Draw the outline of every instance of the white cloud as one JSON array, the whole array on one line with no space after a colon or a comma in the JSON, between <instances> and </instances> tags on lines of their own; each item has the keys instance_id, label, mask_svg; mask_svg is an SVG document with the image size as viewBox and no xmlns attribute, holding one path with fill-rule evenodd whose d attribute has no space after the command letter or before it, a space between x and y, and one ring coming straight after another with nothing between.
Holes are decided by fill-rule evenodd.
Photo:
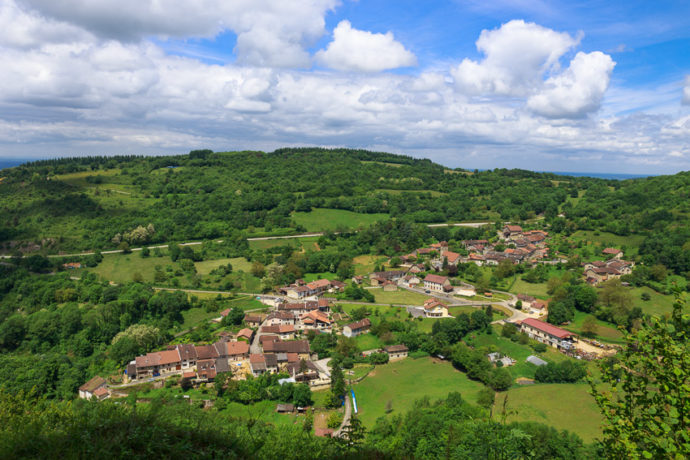
<instances>
[{"instance_id":1,"label":"white cloud","mask_svg":"<svg viewBox=\"0 0 690 460\"><path fill-rule=\"evenodd\" d=\"M608 87L611 73L615 65L611 57L600 52L585 53L579 52L571 62L569 68L559 75L547 79L542 90L528 99L527 104L530 109L540 115L552 118L580 118L599 109L603 95Z\"/></svg>"},{"instance_id":2,"label":"white cloud","mask_svg":"<svg viewBox=\"0 0 690 460\"><path fill-rule=\"evenodd\" d=\"M544 74L558 68L558 61L567 52L578 44L580 39L573 37L566 33L560 33L533 23L526 23L521 20L513 20L494 30L483 30L476 43L477 49L486 56L481 62L465 59L456 67L450 70L458 89L469 94L527 95L534 87L539 85Z\"/></svg>"},{"instance_id":3,"label":"white cloud","mask_svg":"<svg viewBox=\"0 0 690 460\"><path fill-rule=\"evenodd\" d=\"M149 36L184 38L191 37L213 37L224 30L231 30L237 35L236 52L238 61L246 65L280 67L309 67L310 57L305 48L314 44L325 32L324 14L337 5L338 0L300 0L282 1L260 0L180 0L173 2L162 2L158 0L43 0L23 0L29 5L45 16L84 28L103 38L124 41L137 41Z\"/></svg>"},{"instance_id":4,"label":"white cloud","mask_svg":"<svg viewBox=\"0 0 690 460\"><path fill-rule=\"evenodd\" d=\"M690 104L690 76L687 76L685 80L685 85L683 91L683 98L682 100L684 104Z\"/></svg>"},{"instance_id":5,"label":"white cloud","mask_svg":"<svg viewBox=\"0 0 690 460\"><path fill-rule=\"evenodd\" d=\"M405 49L403 45L395 40L393 35L390 31L385 34L373 33L352 28L349 21L343 19L333 31L333 40L325 50L319 51L316 55L316 61L327 67L338 70L368 72L377 72L402 67L414 66L418 63L414 54Z\"/></svg>"},{"instance_id":6,"label":"white cloud","mask_svg":"<svg viewBox=\"0 0 690 460\"><path fill-rule=\"evenodd\" d=\"M38 47L45 43L68 43L88 39L88 33L77 27L57 21L43 19L37 13L25 11L12 1L6 1L0 3L0 39L0 45L25 49Z\"/></svg>"}]
</instances>

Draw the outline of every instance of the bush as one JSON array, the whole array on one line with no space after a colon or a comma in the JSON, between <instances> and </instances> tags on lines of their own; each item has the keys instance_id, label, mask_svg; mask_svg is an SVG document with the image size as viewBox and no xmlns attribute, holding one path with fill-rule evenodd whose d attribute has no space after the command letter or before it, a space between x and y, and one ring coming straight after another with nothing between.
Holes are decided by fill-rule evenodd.
<instances>
[{"instance_id":1,"label":"bush","mask_svg":"<svg viewBox=\"0 0 690 460\"><path fill-rule=\"evenodd\" d=\"M327 420L327 427L333 429L337 429L341 424L343 419L343 415L339 412L332 412L329 416Z\"/></svg>"},{"instance_id":2,"label":"bush","mask_svg":"<svg viewBox=\"0 0 690 460\"><path fill-rule=\"evenodd\" d=\"M536 381L544 383L573 383L583 378L587 374L583 363L568 360L560 363L550 363L544 366L538 367L534 377Z\"/></svg>"},{"instance_id":3,"label":"bush","mask_svg":"<svg viewBox=\"0 0 690 460\"><path fill-rule=\"evenodd\" d=\"M538 342L531 344L532 349L536 352L541 353L545 352L547 349L547 345L543 343Z\"/></svg>"}]
</instances>

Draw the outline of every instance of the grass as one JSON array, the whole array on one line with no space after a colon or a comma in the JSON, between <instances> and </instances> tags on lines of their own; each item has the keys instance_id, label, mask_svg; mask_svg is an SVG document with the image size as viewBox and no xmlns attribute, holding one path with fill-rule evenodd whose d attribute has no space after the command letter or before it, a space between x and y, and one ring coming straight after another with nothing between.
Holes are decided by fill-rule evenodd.
<instances>
[{"instance_id":1,"label":"grass","mask_svg":"<svg viewBox=\"0 0 690 460\"><path fill-rule=\"evenodd\" d=\"M524 294L544 299L546 299L550 296L547 292L547 283L530 283L523 280L518 276L510 290L512 292L518 294Z\"/></svg>"},{"instance_id":2,"label":"grass","mask_svg":"<svg viewBox=\"0 0 690 460\"><path fill-rule=\"evenodd\" d=\"M199 324L206 321L219 316L219 312L206 312L205 308L201 307L197 307L181 312L184 320L179 329L181 331L186 330Z\"/></svg>"},{"instance_id":3,"label":"grass","mask_svg":"<svg viewBox=\"0 0 690 460\"><path fill-rule=\"evenodd\" d=\"M463 313L470 315L475 311L480 310L480 308L475 307L467 305L465 306L452 306L448 308L450 316L455 316L459 315Z\"/></svg>"},{"instance_id":4,"label":"grass","mask_svg":"<svg viewBox=\"0 0 690 460\"><path fill-rule=\"evenodd\" d=\"M353 258L353 263L355 275L367 275L373 272L376 265L387 261L387 258L385 257L370 255L361 255Z\"/></svg>"},{"instance_id":5,"label":"grass","mask_svg":"<svg viewBox=\"0 0 690 460\"><path fill-rule=\"evenodd\" d=\"M374 295L376 303L411 305L421 306L429 297L429 296L410 291L403 289L393 292L386 292L381 288L373 288L368 291Z\"/></svg>"},{"instance_id":6,"label":"grass","mask_svg":"<svg viewBox=\"0 0 690 460\"><path fill-rule=\"evenodd\" d=\"M212 271L222 265L227 265L228 263L232 265L234 271L242 270L248 272L251 268L251 264L245 258L241 257L239 258L229 258L203 261L194 263L198 274L203 275L208 275Z\"/></svg>"},{"instance_id":7,"label":"grass","mask_svg":"<svg viewBox=\"0 0 690 460\"><path fill-rule=\"evenodd\" d=\"M672 312L674 300L673 296L661 294L654 290L646 286L642 287L634 288L630 290L633 300L634 305L640 307L644 313L661 316ZM650 300L648 301L641 300L641 294L645 292L650 295Z\"/></svg>"},{"instance_id":8,"label":"grass","mask_svg":"<svg viewBox=\"0 0 690 460\"><path fill-rule=\"evenodd\" d=\"M540 384L511 388L508 392L499 394L496 399L496 408L502 407L504 398L508 398L507 409L514 412L509 415L507 421L531 421L544 423L560 430L565 429L577 434L587 443L592 442L602 434L601 425L603 418L592 396L588 393L590 385L584 384Z\"/></svg>"},{"instance_id":9,"label":"grass","mask_svg":"<svg viewBox=\"0 0 690 460\"><path fill-rule=\"evenodd\" d=\"M472 402L476 402L477 395L483 386L479 383L471 380L463 373L454 369L450 363L430 358L412 359L408 358L403 360L376 367L363 381L353 386L359 410L359 415L365 427L372 428L377 418L385 415L385 406L389 400L392 404L392 414L402 414L411 409L415 400L427 396L433 400L444 398L451 392L460 392L464 398Z\"/></svg>"},{"instance_id":10,"label":"grass","mask_svg":"<svg viewBox=\"0 0 690 460\"><path fill-rule=\"evenodd\" d=\"M381 213L369 214L357 213L345 210L341 210L320 208L315 208L310 212L294 212L292 215L293 219L297 224L303 226L308 232L319 231L335 230L339 228L355 229L361 227L368 226L378 221L389 219L390 215Z\"/></svg>"},{"instance_id":11,"label":"grass","mask_svg":"<svg viewBox=\"0 0 690 460\"><path fill-rule=\"evenodd\" d=\"M616 235L611 233L595 231L585 231L581 230L576 232L571 236L571 240L576 241L580 240L592 242L595 247L595 255L600 255L601 251L606 247L611 246L618 248L626 246L626 250L624 253L624 258L628 258L633 255L637 254L637 250L644 239L643 235L630 235L624 236Z\"/></svg>"},{"instance_id":12,"label":"grass","mask_svg":"<svg viewBox=\"0 0 690 460\"><path fill-rule=\"evenodd\" d=\"M597 333L595 338L600 341L618 343L623 343L622 334L614 325L600 320L596 320L597 326ZM563 327L566 329L581 335L582 333L582 326L585 320L590 314L579 311L576 310L574 320L568 325Z\"/></svg>"},{"instance_id":13,"label":"grass","mask_svg":"<svg viewBox=\"0 0 690 460\"><path fill-rule=\"evenodd\" d=\"M323 272L321 273L307 273L303 275L302 279L308 283L316 280L323 279L333 280L337 278L337 274L329 272Z\"/></svg>"},{"instance_id":14,"label":"grass","mask_svg":"<svg viewBox=\"0 0 690 460\"><path fill-rule=\"evenodd\" d=\"M359 350L363 351L382 348L384 345L379 338L374 335L370 333L362 334L355 337Z\"/></svg>"},{"instance_id":15,"label":"grass","mask_svg":"<svg viewBox=\"0 0 690 460\"><path fill-rule=\"evenodd\" d=\"M165 256L159 257L152 257L142 258L139 252L135 252L130 254L105 254L101 263L96 267L88 269L105 279L111 281L118 283L124 283L132 281L134 273L140 273L145 282L154 282L155 267L158 265L164 270L167 265L174 265L170 258Z\"/></svg>"}]
</instances>

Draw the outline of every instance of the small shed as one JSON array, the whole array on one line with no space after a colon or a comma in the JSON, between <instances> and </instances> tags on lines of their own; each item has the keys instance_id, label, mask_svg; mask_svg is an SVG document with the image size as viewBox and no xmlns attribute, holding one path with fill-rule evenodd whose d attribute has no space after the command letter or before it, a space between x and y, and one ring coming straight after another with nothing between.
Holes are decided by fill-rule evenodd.
<instances>
[{"instance_id":1,"label":"small shed","mask_svg":"<svg viewBox=\"0 0 690 460\"><path fill-rule=\"evenodd\" d=\"M278 404L276 408L276 412L281 413L293 413L294 411L294 405L292 404Z\"/></svg>"},{"instance_id":2,"label":"small shed","mask_svg":"<svg viewBox=\"0 0 690 460\"><path fill-rule=\"evenodd\" d=\"M526 361L533 364L537 366L543 366L548 364L547 362L537 356L531 355L526 358Z\"/></svg>"}]
</instances>

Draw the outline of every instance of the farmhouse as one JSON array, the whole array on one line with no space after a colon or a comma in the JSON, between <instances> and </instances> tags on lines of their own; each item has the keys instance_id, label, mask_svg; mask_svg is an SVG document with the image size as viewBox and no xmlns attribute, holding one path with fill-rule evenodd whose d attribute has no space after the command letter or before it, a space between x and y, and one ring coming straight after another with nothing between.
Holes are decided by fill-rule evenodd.
<instances>
[{"instance_id":1,"label":"farmhouse","mask_svg":"<svg viewBox=\"0 0 690 460\"><path fill-rule=\"evenodd\" d=\"M296 318L292 311L281 311L275 311L269 314L265 320L265 324L270 326L284 324L295 324Z\"/></svg>"},{"instance_id":2,"label":"farmhouse","mask_svg":"<svg viewBox=\"0 0 690 460\"><path fill-rule=\"evenodd\" d=\"M605 248L602 252L602 254L608 256L612 256L619 259L623 256L623 252L621 250L613 248Z\"/></svg>"},{"instance_id":3,"label":"farmhouse","mask_svg":"<svg viewBox=\"0 0 690 460\"><path fill-rule=\"evenodd\" d=\"M525 333L531 338L551 346L555 348L568 350L572 347L575 339L575 335L568 331L560 328L548 323L532 318L528 318L522 321L521 328L521 332Z\"/></svg>"},{"instance_id":4,"label":"farmhouse","mask_svg":"<svg viewBox=\"0 0 690 460\"><path fill-rule=\"evenodd\" d=\"M265 326L261 327L261 333L277 334L282 340L288 340L294 338L296 331L294 325L277 325L273 326Z\"/></svg>"},{"instance_id":5,"label":"farmhouse","mask_svg":"<svg viewBox=\"0 0 690 460\"><path fill-rule=\"evenodd\" d=\"M307 359L309 358L310 350L309 341L307 340L287 341L285 342L278 340L276 341L268 341L263 343L264 352L269 353L287 353L288 355L291 353L296 353L300 358Z\"/></svg>"},{"instance_id":6,"label":"farmhouse","mask_svg":"<svg viewBox=\"0 0 690 460\"><path fill-rule=\"evenodd\" d=\"M247 342L251 341L254 335L254 331L251 331L253 330L247 328L243 328L237 333L236 338L238 341L242 340L246 340Z\"/></svg>"},{"instance_id":7,"label":"farmhouse","mask_svg":"<svg viewBox=\"0 0 690 460\"><path fill-rule=\"evenodd\" d=\"M231 361L237 361L247 359L249 355L249 343L242 341L235 342L225 342L226 348L226 353L220 357L227 357Z\"/></svg>"},{"instance_id":8,"label":"farmhouse","mask_svg":"<svg viewBox=\"0 0 690 460\"><path fill-rule=\"evenodd\" d=\"M258 327L262 322L262 318L260 315L256 315L246 314L244 318L244 323L250 327Z\"/></svg>"},{"instance_id":9,"label":"farmhouse","mask_svg":"<svg viewBox=\"0 0 690 460\"><path fill-rule=\"evenodd\" d=\"M80 386L78 390L79 398L86 399L90 399L95 396L99 399L103 399L96 394L96 391L103 389L108 392L107 388L107 384L106 380L99 376L95 376L84 384Z\"/></svg>"},{"instance_id":10,"label":"farmhouse","mask_svg":"<svg viewBox=\"0 0 690 460\"><path fill-rule=\"evenodd\" d=\"M180 355L178 349L169 350L152 353L142 356L135 357L136 374L137 378L141 378L149 376L157 376L163 374L176 372L181 370L182 366Z\"/></svg>"},{"instance_id":11,"label":"farmhouse","mask_svg":"<svg viewBox=\"0 0 690 460\"><path fill-rule=\"evenodd\" d=\"M320 279L309 283L306 285L312 293L317 295L321 293L326 291L331 288L331 281L326 279Z\"/></svg>"},{"instance_id":12,"label":"farmhouse","mask_svg":"<svg viewBox=\"0 0 690 460\"><path fill-rule=\"evenodd\" d=\"M312 311L302 315L300 319L301 319L304 329L325 329L331 327L331 320L325 314L320 311Z\"/></svg>"},{"instance_id":13,"label":"farmhouse","mask_svg":"<svg viewBox=\"0 0 690 460\"><path fill-rule=\"evenodd\" d=\"M531 308L536 299L534 297L524 294L518 294L517 297L517 301L523 302L522 303L522 307L523 309L527 309Z\"/></svg>"},{"instance_id":14,"label":"farmhouse","mask_svg":"<svg viewBox=\"0 0 690 460\"><path fill-rule=\"evenodd\" d=\"M430 298L425 301L423 306L426 317L432 318L449 317L447 306L443 303L433 298Z\"/></svg>"},{"instance_id":15,"label":"farmhouse","mask_svg":"<svg viewBox=\"0 0 690 460\"><path fill-rule=\"evenodd\" d=\"M284 291L287 297L294 299L303 299L313 294L309 287L305 286L290 286L286 288L285 287Z\"/></svg>"},{"instance_id":16,"label":"farmhouse","mask_svg":"<svg viewBox=\"0 0 690 460\"><path fill-rule=\"evenodd\" d=\"M408 354L408 348L404 345L394 345L383 348L388 355L390 360L407 358Z\"/></svg>"},{"instance_id":17,"label":"farmhouse","mask_svg":"<svg viewBox=\"0 0 690 460\"><path fill-rule=\"evenodd\" d=\"M424 281L424 285L425 289L440 292L445 292L452 291L452 287L448 278L444 276L430 274L425 277Z\"/></svg>"},{"instance_id":18,"label":"farmhouse","mask_svg":"<svg viewBox=\"0 0 690 460\"><path fill-rule=\"evenodd\" d=\"M371 325L371 321L367 318L366 318L359 321L345 325L343 328L343 335L347 337L353 337L358 335L369 331Z\"/></svg>"},{"instance_id":19,"label":"farmhouse","mask_svg":"<svg viewBox=\"0 0 690 460\"><path fill-rule=\"evenodd\" d=\"M198 356L196 351L196 347L192 344L181 344L176 347L178 350L180 356L181 364L182 369L187 369L196 365L197 360Z\"/></svg>"},{"instance_id":20,"label":"farmhouse","mask_svg":"<svg viewBox=\"0 0 690 460\"><path fill-rule=\"evenodd\" d=\"M518 225L506 225L503 229L503 236L508 239L522 235L522 227Z\"/></svg>"}]
</instances>

